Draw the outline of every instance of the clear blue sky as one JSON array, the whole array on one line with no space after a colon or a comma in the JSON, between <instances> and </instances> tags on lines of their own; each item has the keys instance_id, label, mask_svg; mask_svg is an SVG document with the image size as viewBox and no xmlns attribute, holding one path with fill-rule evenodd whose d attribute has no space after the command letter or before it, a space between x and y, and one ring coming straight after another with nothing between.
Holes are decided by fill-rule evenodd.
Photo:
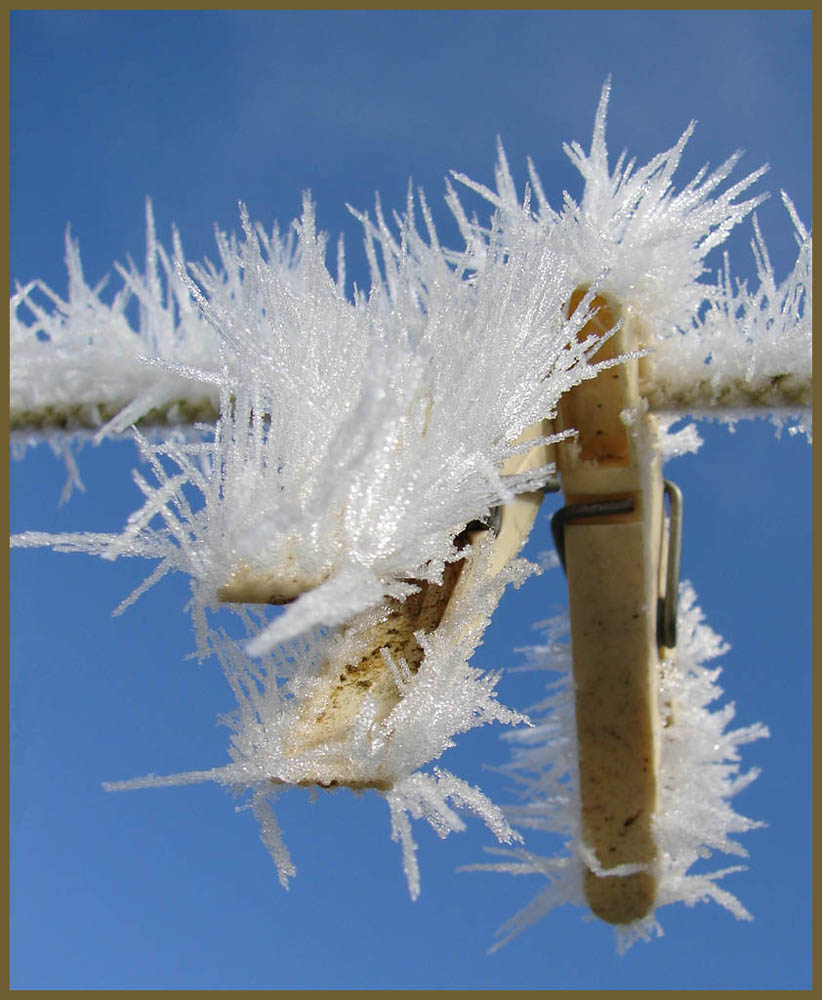
<instances>
[{"instance_id":1,"label":"clear blue sky","mask_svg":"<svg viewBox=\"0 0 822 1000\"><path fill-rule=\"evenodd\" d=\"M721 682L741 724L765 721L773 738L748 747L745 760L764 774L736 800L738 810L769 824L745 837L751 868L727 882L757 919L747 925L714 905L662 909L663 939L616 956L609 929L566 907L489 958L493 931L541 887L536 878L454 873L457 865L480 860L490 837L478 821L443 843L419 825L422 897L410 903L383 801L373 795L288 793L277 812L299 873L284 893L249 812L234 815L232 799L216 785L110 794L100 781L215 766L226 762L228 731L214 723L234 700L216 664L185 660L192 647L183 578L167 578L119 619L109 613L149 567L39 551L12 553L12 985L16 987L807 987L810 983L810 446L759 421L736 428L701 424L704 450L668 466L686 499L683 575L693 581L710 624L731 643ZM302 189L312 189L321 229L346 233L350 279L365 276L357 226L344 204L370 209L378 189L387 208L402 208L409 177L424 187L448 241L442 179L451 167L490 184L499 133L520 184L531 154L552 203L581 187L560 146L574 138L587 147L602 81L613 73L608 147L614 157L625 146L642 161L672 144L693 117L699 121L678 182L742 147L747 151L740 172L770 162L763 186L777 195L758 212L779 278L791 266L795 247L777 192L784 187L808 225L811 217L811 12L545 12L179 14L11 13L11 278L40 278L65 294L63 232L70 221L91 284L144 249L144 198L152 196L161 240L177 222L189 260L214 255L213 224L236 230L239 199L266 225L298 215ZM137 453L129 442L84 449L78 459L88 491L57 507L65 470L45 445L12 465L11 530L118 530L139 499L129 475ZM530 623L565 605L563 577L555 570L505 598L474 663L491 668L516 663L515 647L531 641ZM495 730L471 732L443 763L505 802L505 785L481 766L506 757ZM541 677L512 673L501 682L502 701L524 708L541 697ZM732 243L736 274L751 271L748 229ZM548 507L526 554L549 548Z\"/></svg>"}]
</instances>

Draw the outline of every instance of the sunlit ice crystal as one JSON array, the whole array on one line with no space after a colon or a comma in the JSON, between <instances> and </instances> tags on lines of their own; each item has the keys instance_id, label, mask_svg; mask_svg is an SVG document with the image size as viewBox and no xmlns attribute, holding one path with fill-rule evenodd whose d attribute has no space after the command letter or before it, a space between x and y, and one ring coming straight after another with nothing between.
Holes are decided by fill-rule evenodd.
<instances>
[{"instance_id":1,"label":"sunlit ice crystal","mask_svg":"<svg viewBox=\"0 0 822 1000\"><path fill-rule=\"evenodd\" d=\"M405 597L416 588L410 580L440 580L445 567L458 556L453 539L470 522L544 482L548 467L502 477L504 462L529 449L519 441L523 432L552 414L564 390L597 371L587 360L591 346L577 340L590 300L569 320L562 309L572 290L565 265L550 241L535 244L527 238L528 209L521 209L522 229L506 247L476 257L469 248L456 261L440 247L425 201L421 198L428 239L417 232L411 199L395 240L378 211L378 226L364 218L373 269L371 294L349 302L324 265L325 239L314 231L313 208L307 200L290 253L243 216L244 240L219 238L223 272L191 266L188 286L210 327L220 333L222 366L218 374L180 369L185 376L219 386L221 411L212 442L138 442L155 482L134 474L147 499L119 535L48 538L32 532L17 537L16 544L48 544L94 552L106 558L145 556L161 560L150 581L174 568L191 576L198 613L221 600L293 603L252 642L256 654L318 624L334 626L389 597Z\"/></svg>"},{"instance_id":2,"label":"sunlit ice crystal","mask_svg":"<svg viewBox=\"0 0 822 1000\"><path fill-rule=\"evenodd\" d=\"M751 412L766 413L777 425L787 423L793 431L811 434L812 351L812 237L799 218L789 197L782 191L782 200L792 221L798 251L795 264L783 281L777 280L756 216L752 246L758 281L749 288L748 281L734 280L727 252L717 281L707 292L705 308L679 336L658 337L654 349L652 400L664 400L663 406L671 412L689 410L696 413L720 409L728 420Z\"/></svg>"}]
</instances>

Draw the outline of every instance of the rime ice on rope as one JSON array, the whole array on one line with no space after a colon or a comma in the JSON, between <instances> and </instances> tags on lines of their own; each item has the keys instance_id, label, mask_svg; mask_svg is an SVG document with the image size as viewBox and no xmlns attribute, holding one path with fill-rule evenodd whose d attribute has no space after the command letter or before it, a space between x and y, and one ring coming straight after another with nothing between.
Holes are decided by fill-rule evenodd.
<instances>
[{"instance_id":1,"label":"rime ice on rope","mask_svg":"<svg viewBox=\"0 0 822 1000\"><path fill-rule=\"evenodd\" d=\"M738 866L710 872L690 872L692 867L715 851L745 857L747 853L732 836L763 825L735 813L729 800L758 777L757 769L740 773L739 747L769 734L761 723L728 731L735 712L731 703L712 711L711 704L723 694L716 681L721 671L704 665L729 649L705 623L691 584L685 582L680 591L678 660L663 663L658 707L663 717L659 799L653 822L659 853L655 866L658 888L655 908L682 901L688 906L713 899L741 919L752 919L736 898L716 883L726 875L742 869ZM522 804L505 810L509 819L522 829L528 828L563 837L563 848L556 855L544 857L523 849L491 849L507 858L497 863L472 865L462 869L543 875L549 884L525 907L498 930L502 938L495 949L566 902L585 908L584 876L593 861L581 835L573 686L570 659L561 635L568 623L556 620L548 624L548 643L525 650L531 667L553 671L560 676L549 688L549 697L531 713L535 728L504 734L513 745L512 759L503 769L520 784ZM642 919L614 928L620 952L639 940L663 933L654 912Z\"/></svg>"},{"instance_id":2,"label":"rime ice on rope","mask_svg":"<svg viewBox=\"0 0 822 1000\"><path fill-rule=\"evenodd\" d=\"M64 460L69 476L60 501L68 499L74 487L84 489L73 453L90 435L97 442L138 422L146 428L162 426L167 437L176 425L190 429L200 421L211 423L218 417L219 395L212 383L197 383L179 373L180 366L191 365L210 372L220 368L220 342L201 316L163 247L156 240L152 206L146 201L146 263L144 276L130 260L128 270L114 264L124 284L107 305L101 294L109 279L90 288L84 278L78 243L66 232L66 260L69 293L65 302L39 279L20 287L10 299L10 436L16 457L23 457L27 448L45 439ZM181 239L175 229L172 238L175 259L182 259ZM138 327L133 329L127 310L137 301Z\"/></svg>"},{"instance_id":3,"label":"rime ice on rope","mask_svg":"<svg viewBox=\"0 0 822 1000\"><path fill-rule=\"evenodd\" d=\"M777 284L756 219L754 251L760 287L749 291L744 283L732 289L728 257L717 284L704 280L706 256L768 195L762 194L742 202L735 200L768 170L765 166L718 193L742 155L738 152L709 175L707 165L677 193L671 182L694 126L692 122L675 145L638 168L622 154L610 172L604 133L611 81L603 87L589 155L575 142L563 148L586 182L579 204L565 192L562 211L552 210L531 160L528 169L537 204L531 234L536 241L562 233L563 255L581 287L597 283L597 291L621 304L623 317L640 328L639 340L649 353L644 365L643 392L654 411L742 417L768 415L782 422L792 418L805 431L811 408L811 238L784 192L782 196L795 227L799 253L791 276ZM517 210L519 199L503 149L499 146L495 192L457 173L455 178L490 201L506 221ZM486 238L477 223L470 223L462 212L464 239L481 241ZM452 204L458 203L453 190L448 192Z\"/></svg>"},{"instance_id":4,"label":"rime ice on rope","mask_svg":"<svg viewBox=\"0 0 822 1000\"><path fill-rule=\"evenodd\" d=\"M157 242L151 203L146 204L147 248L144 276L130 260L128 269L114 265L124 284L108 305L100 298L107 278L91 289L84 279L78 242L66 234L66 263L68 274L68 298L64 301L39 279L19 288L10 300L10 426L13 433L33 437L39 433L95 431L98 437L121 430L138 421L171 425L216 420L219 398L212 385L199 386L163 364L178 364L216 372L221 364L219 338L209 329L164 248ZM132 327L127 310L135 299L138 305L138 330ZM178 232L173 232L174 259L184 256Z\"/></svg>"},{"instance_id":5,"label":"rime ice on rope","mask_svg":"<svg viewBox=\"0 0 822 1000\"><path fill-rule=\"evenodd\" d=\"M504 844L522 839L511 828L500 810L481 791L436 766L431 774L420 769L452 746L454 735L491 722L507 724L523 721L523 717L499 704L494 691L499 677L468 666L469 660L508 581L518 584L533 567L517 559L494 577L488 570L492 546L488 537L477 541L478 586L456 596L446 621L429 635L420 636L425 658L414 674L398 663L390 663L391 677L403 696L385 718L380 716L380 703L368 694L351 729L333 739L309 744L302 736L306 712L323 664L330 664L335 674L362 656L361 635L376 615L367 613L331 634L315 633L259 659L251 659L238 642L211 631L209 641L237 698L238 710L225 720L233 730L230 751L232 764L210 770L108 783L112 791L214 780L237 792L248 790L254 814L261 824L261 837L275 859L283 885L294 871L273 813L273 800L284 785L348 786L356 790L375 789L390 807L392 838L401 840L405 872L412 897L419 895L419 874L409 818L425 818L441 837L465 827L455 808L478 815ZM250 632L256 628L252 615L241 612Z\"/></svg>"},{"instance_id":6,"label":"rime ice on rope","mask_svg":"<svg viewBox=\"0 0 822 1000\"><path fill-rule=\"evenodd\" d=\"M82 360L83 318L92 317L93 355L109 336L127 340L124 357L135 358L135 342L147 344L162 385L143 394L116 419L117 428L178 396L181 383L220 392L220 415L213 443L139 442L157 483L138 480L148 499L119 536L47 536L28 531L14 544L59 546L114 558L130 554L161 559L151 581L173 568L191 576L198 618L219 599L294 603L252 642L257 654L319 623L334 625L386 599L408 596L417 580L440 581L446 564L457 557L453 539L467 524L536 483L535 474L503 481L499 473L522 430L554 415L561 394L593 373L575 336L584 321L583 309L566 321L562 311L574 289L591 287L619 303L622 322L640 329L646 397L668 383L674 410L686 405L673 382L687 369L711 398L688 400L691 411L722 402L725 372L736 386L759 384L753 398L733 398L733 413L778 405L780 415L809 406L811 240L790 206L801 245L792 279L777 287L760 236L756 236L761 289L731 293L729 275L717 286L701 280L704 258L765 196L736 201L764 169L717 193L739 158L735 155L710 175L705 168L677 194L670 183L692 128L670 149L637 170L622 157L610 174L605 143L608 83L598 107L590 155L575 143L565 149L586 180L579 206L566 194L562 212L552 211L531 166L536 206L518 196L501 146L496 193L456 175L496 207L490 230L469 219L451 186L446 197L467 245L461 254L441 249L425 199L420 198L428 241L415 228L412 197L395 238L377 205L376 225L364 216L372 293L350 302L325 268L325 238L315 232L311 203L287 238L254 228L243 210L243 241L216 234L223 269L185 264L175 235L176 271L156 242L149 214L147 276L130 273L127 282L148 318L140 337L126 330L121 296L108 311L82 282L77 254L68 253L74 291L61 319L37 312L37 324L54 339L32 349L56 360L81 396L91 377ZM204 506L192 510L186 488L202 495ZM12 355L23 351L22 327L17 323ZM156 261L167 274L165 303ZM219 369L214 372L214 330L218 336ZM22 293L12 299L13 316L25 298ZM193 318L196 302L205 320Z\"/></svg>"},{"instance_id":7,"label":"rime ice on rope","mask_svg":"<svg viewBox=\"0 0 822 1000\"><path fill-rule=\"evenodd\" d=\"M770 418L776 423L793 421L792 432L801 431L810 437L811 416L812 326L812 238L801 222L789 197L782 191L782 199L794 225L799 252L793 270L781 284L777 283L757 220L754 215L755 239L751 242L760 286L750 291L744 281L732 286L728 254L724 254L724 271L718 284L708 288L707 307L701 317L695 317L690 331L681 336L658 338L653 357L654 386L648 390L651 404L670 412L683 411L694 413L721 409L725 420L746 415L749 410L767 407Z\"/></svg>"}]
</instances>

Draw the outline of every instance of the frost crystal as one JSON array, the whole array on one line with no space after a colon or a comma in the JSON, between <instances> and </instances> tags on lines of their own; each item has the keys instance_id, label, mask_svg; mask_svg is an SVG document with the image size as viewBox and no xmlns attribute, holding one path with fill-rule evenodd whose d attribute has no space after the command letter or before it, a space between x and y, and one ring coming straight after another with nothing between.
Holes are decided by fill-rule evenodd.
<instances>
[{"instance_id":1,"label":"frost crystal","mask_svg":"<svg viewBox=\"0 0 822 1000\"><path fill-rule=\"evenodd\" d=\"M452 187L446 196L466 244L461 253L441 248L425 197L418 195L426 236L417 229L413 195L392 233L377 202L375 222L363 214L372 291L346 299L342 247L335 281L325 267L326 237L316 232L311 201L286 236L254 226L242 208L243 240L216 233L221 266L186 264L175 233L174 266L156 240L149 210L146 277L120 269L127 287L109 308L84 284L76 247L69 241L70 297L51 318L32 301L32 284L12 298L13 318L25 303L37 319L31 328L13 319L14 412L51 406L36 396L37 385L61 385L101 422L106 414L91 398L102 390L115 409L117 393L140 374L146 386L100 433L118 429L179 399L219 395L219 416L212 442L137 439L155 482L134 473L147 499L118 536L44 536L31 531L14 539L17 545L54 545L109 557L140 556L160 560L149 583L175 568L193 580L195 621L220 600L294 603L255 638L251 648L258 654L318 624L339 625L361 611L412 592L408 580L437 580L455 556L454 538L468 523L540 482L537 475L504 481L499 474L523 430L553 416L562 393L594 373L589 346L577 343L586 309L564 318L571 293L581 287L609 294L646 332L649 391L660 409L681 407L673 377L709 386L709 406L726 399L726 374L735 386L757 384L758 405L805 405L810 369L810 239L789 203L801 251L792 279L777 288L758 228L756 246L761 290L730 292L728 273L718 287L701 280L704 258L765 196L737 201L763 169L718 193L739 157L732 157L710 175L705 168L677 194L671 183L692 126L672 148L638 169L622 157L610 173L605 142L606 83L588 156L576 143L565 148L586 182L579 205L566 194L562 212L551 210L533 166L534 211L529 190L519 199L501 146L495 193L456 174L496 208L489 229L469 220ZM125 321L125 302L132 293L140 301L141 329L136 335ZM118 384L101 388L93 372L101 364ZM62 373L56 382L37 377L46 362Z\"/></svg>"},{"instance_id":2,"label":"frost crystal","mask_svg":"<svg viewBox=\"0 0 822 1000\"><path fill-rule=\"evenodd\" d=\"M206 324L163 247L156 240L152 204L146 203L147 242L145 275L130 260L128 269L114 265L124 285L107 305L101 297L107 278L90 288L84 278L78 243L66 232L66 263L68 274L68 296L65 301L38 279L18 288L10 300L10 426L13 433L30 436L39 432L94 430L97 438L126 428L137 421L175 425L215 419L219 398L213 386L200 387L157 363L178 363L216 371L220 363L219 340ZM173 234L174 259L183 259L182 243L176 229ZM133 327L128 312L136 301L138 318L136 331Z\"/></svg>"},{"instance_id":3,"label":"frost crystal","mask_svg":"<svg viewBox=\"0 0 822 1000\"><path fill-rule=\"evenodd\" d=\"M662 663L658 705L663 719L657 808L653 824L658 853L655 869L658 887L656 908L681 901L689 905L714 899L741 920L752 917L732 894L716 885L719 879L741 868L737 866L706 873L691 870L714 851L745 857L747 853L732 836L763 825L735 813L729 800L756 779L759 771L740 772L740 746L769 734L762 724L728 730L734 715L732 703L716 710L709 707L723 694L716 681L721 671L704 665L729 649L705 623L692 586L686 582L681 585L678 618L678 663L671 659ZM499 850L507 859L497 863L472 865L464 869L544 875L548 883L530 903L500 928L500 946L565 902L586 908L583 883L585 869L603 871L581 838L573 684L568 647L560 640L568 624L560 619L548 623L548 643L525 650L531 666L556 672L560 677L549 687L549 697L531 713L535 728L504 734L513 745L512 759L503 769L520 784L522 803L505 811L511 821L523 829L527 828L563 837L563 848L553 856L539 856L525 849ZM618 949L622 952L635 941L662 934L655 912L642 919L615 929Z\"/></svg>"},{"instance_id":4,"label":"frost crystal","mask_svg":"<svg viewBox=\"0 0 822 1000\"><path fill-rule=\"evenodd\" d=\"M750 291L745 281L732 284L729 257L724 254L724 270L717 285L707 288L707 306L699 316L695 316L690 329L682 335L659 339L654 352L654 388L650 399L669 411L721 409L725 417L743 416L751 408L767 408L771 419L779 422L794 419L795 430L804 431L810 438L812 349L812 238L803 226L790 199L782 191L782 198L792 220L799 252L793 270L781 284L777 282L756 217L752 245L760 286Z\"/></svg>"},{"instance_id":5,"label":"frost crystal","mask_svg":"<svg viewBox=\"0 0 822 1000\"><path fill-rule=\"evenodd\" d=\"M577 340L586 309L566 320L562 309L574 286L551 240L537 245L527 238L528 213L521 209L521 234L511 233L512 242L478 258L469 250L452 266L440 246L423 199L429 243L416 230L411 199L396 243L377 208L378 228L364 218L374 276L370 298L349 302L324 266L325 239L315 232L312 205L306 201L294 243L266 237L243 213L244 242L219 237L223 273L192 266L189 289L220 338L223 363L217 375L188 368L182 373L219 387L221 404L213 443L152 443L138 436L142 456L151 466L155 484L134 474L147 499L120 534L53 538L30 532L15 539L17 545L54 544L111 558L138 556L161 559L152 581L173 568L190 575L194 587L196 615L221 599L293 604L253 641L258 654L314 626L340 624L361 611L412 591L409 580L437 580L456 555L453 538L470 522L546 480L548 468L505 479L499 475L504 461L524 449L517 441L523 431L553 414L562 392L598 370L585 359L592 346ZM381 254L384 274L380 279L376 252Z\"/></svg>"},{"instance_id":6,"label":"frost crystal","mask_svg":"<svg viewBox=\"0 0 822 1000\"><path fill-rule=\"evenodd\" d=\"M622 304L623 313L640 324L644 346L649 349L642 389L653 410L696 413L720 411L738 417L768 414L784 422L793 417L803 431L809 426L811 399L811 281L812 241L786 194L782 196L795 227L799 253L792 274L781 284L777 284L756 219L753 248L760 285L752 291L743 283L732 289L728 256L716 284L706 279L705 259L767 195L759 195L740 202L737 198L768 170L764 166L719 192L741 157L738 152L710 174L707 165L678 193L671 182L694 126L690 124L675 145L639 168L622 154L610 172L604 133L610 84L606 82L597 112L591 148L587 156L577 142L564 149L585 180L579 204L566 193L561 211L552 210L532 163L528 166L537 204L530 235L536 241L559 238L564 244L563 257L579 286L592 285ZM513 219L519 200L505 154L499 145L495 192L457 173L457 179L492 203L504 221L499 238L506 239L505 220ZM477 223L469 223L463 212L464 238L480 242L487 238Z\"/></svg>"},{"instance_id":7,"label":"frost crystal","mask_svg":"<svg viewBox=\"0 0 822 1000\"><path fill-rule=\"evenodd\" d=\"M223 720L231 727L230 764L210 770L108 783L107 788L115 790L217 781L237 793L248 790L254 815L261 824L261 838L275 859L283 885L294 871L273 813L272 800L284 785L347 786L356 790L374 789L384 796L390 808L392 837L401 841L405 871L412 897L419 895L419 874L410 818L425 819L441 837L465 827L455 808L479 815L503 844L520 839L499 809L480 790L436 766L431 773L420 770L450 747L456 734L493 722L512 724L525 718L499 704L494 691L500 676L467 665L507 582L517 583L534 568L520 559L492 578L482 566L489 561L492 547L489 538L478 542L476 574L482 582L457 594L445 623L428 635L420 634L424 657L418 671L394 678L403 695L386 717L380 718L378 701L366 693L351 727L324 741L313 738L314 720L306 717L312 691L323 687L323 672L336 676L363 654L358 644L374 616L363 615L343 629L313 633L259 659L250 658L241 644L222 633L209 632L208 640L237 699L238 709ZM249 632L256 629L255 617L241 613Z\"/></svg>"}]
</instances>

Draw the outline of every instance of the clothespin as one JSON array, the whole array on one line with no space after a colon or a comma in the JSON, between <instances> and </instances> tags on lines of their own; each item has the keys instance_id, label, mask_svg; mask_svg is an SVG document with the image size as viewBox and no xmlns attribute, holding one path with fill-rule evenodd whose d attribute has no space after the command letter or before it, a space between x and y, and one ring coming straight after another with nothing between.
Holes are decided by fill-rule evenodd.
<instances>
[{"instance_id":1,"label":"clothespin","mask_svg":"<svg viewBox=\"0 0 822 1000\"><path fill-rule=\"evenodd\" d=\"M578 434L555 445L565 506L553 516L552 531L568 580L580 779L582 839L588 851L585 894L593 912L610 923L627 924L653 911L656 892L654 830L661 721L658 688L661 661L675 645L675 619L679 564L677 545L663 545L665 493L671 504L672 540L678 535L681 507L677 488L662 481L659 425L640 395L640 367L644 360L634 356L571 389L560 401L555 430L576 429ZM641 347L641 332L634 317L620 314L619 306L598 294L590 304L595 314L580 332L579 339L610 334L594 357L597 362L631 354ZM580 305L587 290L578 288L568 306L569 316Z\"/></svg>"}]
</instances>

